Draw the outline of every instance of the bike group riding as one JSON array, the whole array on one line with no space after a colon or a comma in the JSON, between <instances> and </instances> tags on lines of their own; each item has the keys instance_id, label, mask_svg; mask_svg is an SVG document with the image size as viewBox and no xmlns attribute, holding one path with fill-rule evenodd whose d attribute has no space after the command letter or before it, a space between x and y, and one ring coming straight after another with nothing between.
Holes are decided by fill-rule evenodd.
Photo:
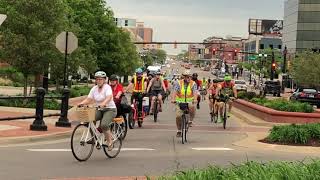
<instances>
[{"instance_id":1,"label":"bike group riding","mask_svg":"<svg viewBox=\"0 0 320 180\"><path fill-rule=\"evenodd\" d=\"M106 155L110 158L114 158L120 153L123 141L126 136L128 127L134 129L136 122L141 128L146 115L153 115L154 122L158 122L158 113L162 112L164 101L171 93L171 103L175 104L176 108L176 117L177 137L181 138L183 144L187 141L187 135L188 129L194 125L194 120L196 109L200 109L200 101L205 99L205 95L210 94L208 99L211 121L217 123L223 121L223 127L226 128L226 122L232 107L232 100L237 98L237 92L230 75L227 74L222 82L217 80L198 80L198 73L191 74L190 70L186 70L178 80L175 76L171 84L168 79L163 77L161 72L150 73L145 76L143 70L138 68L129 84L125 89L119 82L117 75L112 75L108 78L105 72L99 71L95 73L95 81L96 85L91 89L86 99L79 103L77 107L77 114L81 123L75 127L71 139L71 146L72 152L75 158L80 161L86 161L91 155L94 148L100 149L103 148ZM129 104L125 94L131 92L131 100ZM227 104L230 106L227 111ZM84 148L88 148L87 153Z\"/></svg>"}]
</instances>

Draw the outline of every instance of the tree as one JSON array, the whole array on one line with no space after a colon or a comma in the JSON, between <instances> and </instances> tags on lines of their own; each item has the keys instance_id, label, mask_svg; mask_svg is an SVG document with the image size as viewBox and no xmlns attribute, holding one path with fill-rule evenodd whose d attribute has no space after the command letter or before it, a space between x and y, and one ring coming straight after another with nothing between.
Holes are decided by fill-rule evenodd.
<instances>
[{"instance_id":1,"label":"tree","mask_svg":"<svg viewBox=\"0 0 320 180\"><path fill-rule=\"evenodd\" d=\"M320 54L316 53L314 53L311 51L307 51L302 53L297 54L297 55L292 62L292 69L290 69L290 73L295 81L299 84L302 85L312 86L315 87L319 87L320 83Z\"/></svg>"},{"instance_id":2,"label":"tree","mask_svg":"<svg viewBox=\"0 0 320 180\"><path fill-rule=\"evenodd\" d=\"M166 60L167 54L165 50L159 49L155 49L153 52L154 56L156 57L156 61L161 64L164 64Z\"/></svg>"},{"instance_id":3,"label":"tree","mask_svg":"<svg viewBox=\"0 0 320 180\"><path fill-rule=\"evenodd\" d=\"M46 0L42 1L36 0L22 0L16 1L0 0L0 13L7 14L8 17L1 27L3 36L1 40L3 59L18 70L24 74L24 95L27 95L28 76L43 73L44 69L50 61L53 61L58 52L56 50L54 46L54 41L57 34L60 33L64 26L66 21L65 14L65 7L62 0Z\"/></svg>"},{"instance_id":4,"label":"tree","mask_svg":"<svg viewBox=\"0 0 320 180\"><path fill-rule=\"evenodd\" d=\"M182 52L177 55L178 60L182 60L180 61L185 60L189 58L189 54L188 51L184 50Z\"/></svg>"},{"instance_id":5,"label":"tree","mask_svg":"<svg viewBox=\"0 0 320 180\"><path fill-rule=\"evenodd\" d=\"M70 18L74 24L80 28L78 36L79 40L79 46L83 47L86 51L86 56L96 60L98 69L106 71L107 74L110 75L115 73L119 75L126 75L133 72L136 67L141 64L141 60L138 55L135 45L131 42L129 33L116 27L111 9L107 8L107 4L102 0L65 0L70 9ZM87 46L89 39L90 41L90 46Z\"/></svg>"}]
</instances>

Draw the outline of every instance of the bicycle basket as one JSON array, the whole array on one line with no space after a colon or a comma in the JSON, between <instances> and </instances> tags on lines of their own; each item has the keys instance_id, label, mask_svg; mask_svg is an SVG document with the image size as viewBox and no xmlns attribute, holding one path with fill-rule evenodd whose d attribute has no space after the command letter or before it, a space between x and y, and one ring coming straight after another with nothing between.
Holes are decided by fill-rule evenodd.
<instances>
[{"instance_id":1,"label":"bicycle basket","mask_svg":"<svg viewBox=\"0 0 320 180\"><path fill-rule=\"evenodd\" d=\"M189 108L188 103L180 103L179 106L182 111L190 109Z\"/></svg>"},{"instance_id":2,"label":"bicycle basket","mask_svg":"<svg viewBox=\"0 0 320 180\"><path fill-rule=\"evenodd\" d=\"M96 108L92 107L80 107L76 109L76 111L77 117L80 122L91 122L95 121Z\"/></svg>"}]
</instances>

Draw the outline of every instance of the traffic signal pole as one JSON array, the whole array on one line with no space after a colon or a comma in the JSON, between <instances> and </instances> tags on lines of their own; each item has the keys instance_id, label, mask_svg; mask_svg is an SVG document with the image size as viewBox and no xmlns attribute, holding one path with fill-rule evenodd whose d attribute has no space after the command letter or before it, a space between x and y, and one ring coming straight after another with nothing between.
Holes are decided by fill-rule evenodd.
<instances>
[{"instance_id":1,"label":"traffic signal pole","mask_svg":"<svg viewBox=\"0 0 320 180\"><path fill-rule=\"evenodd\" d=\"M274 63L275 65L275 58L274 51L272 51L272 58L271 69L270 80L273 81L274 80L275 70Z\"/></svg>"}]
</instances>

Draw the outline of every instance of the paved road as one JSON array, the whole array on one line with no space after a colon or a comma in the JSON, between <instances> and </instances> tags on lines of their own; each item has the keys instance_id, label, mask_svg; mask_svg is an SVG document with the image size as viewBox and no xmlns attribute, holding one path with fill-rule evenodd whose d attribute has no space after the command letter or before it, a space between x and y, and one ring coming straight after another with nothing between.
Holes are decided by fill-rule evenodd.
<instances>
[{"instance_id":1,"label":"paved road","mask_svg":"<svg viewBox=\"0 0 320 180\"><path fill-rule=\"evenodd\" d=\"M86 162L81 163L76 161L73 157L70 151L70 138L65 139L29 144L12 145L5 147L0 147L0 178L13 180L18 179L32 180L37 179L53 179L87 177L126 176L161 175L188 168L199 167L205 167L209 164L215 164L223 166L228 166L231 162L236 164L244 162L248 160L267 161L272 160L302 160L309 155L298 152L292 153L272 151L268 149L263 150L252 149L237 146L232 144L247 137L246 132L253 132L266 131L267 128L249 126L240 121L235 117L231 117L227 124L227 130L224 130L221 125L213 126L209 121L207 104L203 102L195 118L196 126L191 129L189 136L189 143L182 145L180 139L176 138L174 106L167 102L159 118L159 123L154 123L151 117L147 118L142 129L137 128L129 131L123 146L124 149L116 159L107 159L102 150L95 150L91 158Z\"/></svg>"}]
</instances>

